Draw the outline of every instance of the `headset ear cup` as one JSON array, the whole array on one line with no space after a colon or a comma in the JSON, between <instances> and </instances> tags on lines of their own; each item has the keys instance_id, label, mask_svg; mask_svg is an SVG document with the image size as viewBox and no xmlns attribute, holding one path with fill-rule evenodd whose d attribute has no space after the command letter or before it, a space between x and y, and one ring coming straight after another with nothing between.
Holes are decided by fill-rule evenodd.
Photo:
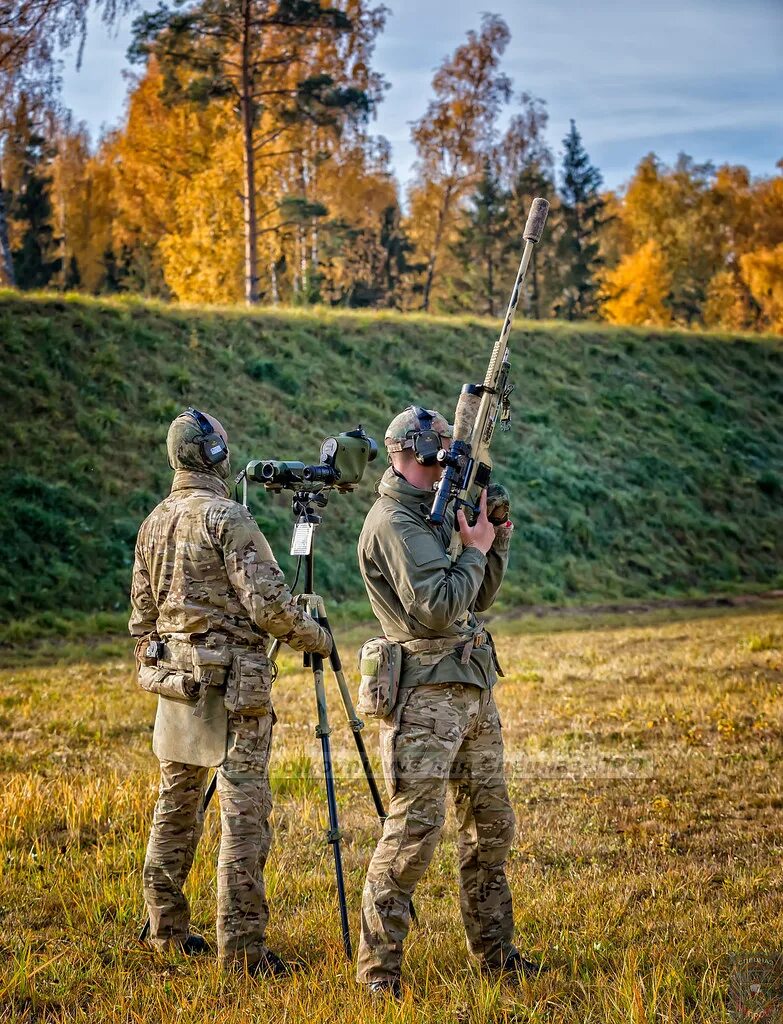
<instances>
[{"instance_id":1,"label":"headset ear cup","mask_svg":"<svg viewBox=\"0 0 783 1024\"><path fill-rule=\"evenodd\" d=\"M229 454L227 446L225 442L221 436L215 432L212 432L201 439L200 446L201 454L206 465L211 467L225 461Z\"/></svg>"},{"instance_id":2,"label":"headset ear cup","mask_svg":"<svg viewBox=\"0 0 783 1024\"><path fill-rule=\"evenodd\" d=\"M438 452L441 450L441 439L439 434L435 431L430 429L421 431L413 439L413 445L414 457L419 464L426 466L436 465Z\"/></svg>"}]
</instances>

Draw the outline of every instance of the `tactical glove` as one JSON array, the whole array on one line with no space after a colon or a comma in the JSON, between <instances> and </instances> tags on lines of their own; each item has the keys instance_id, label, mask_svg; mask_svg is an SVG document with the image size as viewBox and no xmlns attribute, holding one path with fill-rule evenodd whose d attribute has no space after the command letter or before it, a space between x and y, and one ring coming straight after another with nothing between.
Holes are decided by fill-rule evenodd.
<instances>
[{"instance_id":1,"label":"tactical glove","mask_svg":"<svg viewBox=\"0 0 783 1024\"><path fill-rule=\"evenodd\" d=\"M501 484L496 482L492 482L487 489L487 515L490 521L496 526L504 524L510 519L510 496L506 488Z\"/></svg>"}]
</instances>

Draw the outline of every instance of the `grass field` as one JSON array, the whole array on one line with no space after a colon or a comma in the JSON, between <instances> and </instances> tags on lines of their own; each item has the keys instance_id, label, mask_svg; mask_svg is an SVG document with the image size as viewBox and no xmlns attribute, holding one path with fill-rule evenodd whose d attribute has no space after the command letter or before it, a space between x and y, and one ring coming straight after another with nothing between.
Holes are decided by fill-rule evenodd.
<instances>
[{"instance_id":1,"label":"grass field","mask_svg":"<svg viewBox=\"0 0 783 1024\"><path fill-rule=\"evenodd\" d=\"M268 939L276 950L299 961L300 969L291 981L258 983L221 977L212 958L196 963L147 951L134 941L143 916L139 875L157 780L149 733L155 702L135 689L128 657L101 659L94 644L83 661L9 667L0 671L1 757L0 1021L29 1022L357 1022L365 1020L627 1024L761 1019L731 1016L732 956L780 950L783 925L783 703L783 606L715 614L679 613L671 623L642 618L594 628L534 632L527 623L507 623L498 642L508 673L498 689L518 831L509 864L520 946L552 969L519 990L481 978L465 953L457 907L454 838L449 830L416 897L421 922L405 951L409 993L401 1007L375 1008L353 982L353 970L342 957L330 854L322 839L327 817L318 776L311 685L293 658L285 658L275 697L279 717L273 761L276 839L267 873L273 915ZM351 752L349 735L335 696L332 708L349 902L354 935L363 876L378 830ZM196 925L213 937L217 816L211 812L189 885Z\"/></svg>"}]
</instances>

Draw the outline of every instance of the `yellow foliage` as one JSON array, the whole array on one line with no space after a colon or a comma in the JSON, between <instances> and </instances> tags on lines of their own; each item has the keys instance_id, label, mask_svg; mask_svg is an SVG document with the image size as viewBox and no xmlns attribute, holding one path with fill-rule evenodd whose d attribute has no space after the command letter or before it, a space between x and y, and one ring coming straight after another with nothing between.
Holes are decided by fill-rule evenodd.
<instances>
[{"instance_id":1,"label":"yellow foliage","mask_svg":"<svg viewBox=\"0 0 783 1024\"><path fill-rule=\"evenodd\" d=\"M783 332L783 242L773 248L759 249L740 257L741 274L754 299L760 307L769 327L776 332Z\"/></svg>"},{"instance_id":2,"label":"yellow foliage","mask_svg":"<svg viewBox=\"0 0 783 1024\"><path fill-rule=\"evenodd\" d=\"M98 157L91 157L89 153L89 141L83 127L73 131L64 130L57 139L57 151L52 163L52 196L57 236L61 239L61 256L63 261L62 284L71 287L78 286L93 293L101 289L105 276L105 253L111 248L114 207L111 168ZM79 276L74 280L74 264Z\"/></svg>"},{"instance_id":3,"label":"yellow foliage","mask_svg":"<svg viewBox=\"0 0 783 1024\"><path fill-rule=\"evenodd\" d=\"M754 316L749 300L749 292L737 275L729 270L721 270L714 275L708 285L703 314L704 326L732 330L747 330L753 323Z\"/></svg>"},{"instance_id":4,"label":"yellow foliage","mask_svg":"<svg viewBox=\"0 0 783 1024\"><path fill-rule=\"evenodd\" d=\"M153 58L138 86L130 93L126 125L103 146L103 158L111 165L117 209L114 232L116 245L156 247L159 241L176 227L176 199L199 172L209 166L211 146L226 117L225 109L214 104L205 110L189 104L165 105L160 95L164 79Z\"/></svg>"},{"instance_id":5,"label":"yellow foliage","mask_svg":"<svg viewBox=\"0 0 783 1024\"><path fill-rule=\"evenodd\" d=\"M601 304L601 316L610 323L629 325L665 326L671 322L671 314L666 305L666 300L671 287L671 273L655 240L650 240L622 259L617 267L604 273L599 297Z\"/></svg>"},{"instance_id":6,"label":"yellow foliage","mask_svg":"<svg viewBox=\"0 0 783 1024\"><path fill-rule=\"evenodd\" d=\"M237 194L237 183L241 182L242 166L241 140L234 135L213 148L210 164L206 169L190 178L178 178L169 217L170 228L160 241L159 246L166 283L178 299L189 302L230 303L241 302L243 295L243 220L242 205Z\"/></svg>"}]
</instances>

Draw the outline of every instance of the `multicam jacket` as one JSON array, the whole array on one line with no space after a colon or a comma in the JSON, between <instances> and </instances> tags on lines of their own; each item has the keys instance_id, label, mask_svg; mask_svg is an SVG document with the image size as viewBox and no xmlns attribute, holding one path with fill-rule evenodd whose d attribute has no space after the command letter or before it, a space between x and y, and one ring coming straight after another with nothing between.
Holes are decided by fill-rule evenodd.
<instances>
[{"instance_id":1,"label":"multicam jacket","mask_svg":"<svg viewBox=\"0 0 783 1024\"><path fill-rule=\"evenodd\" d=\"M478 613L492 606L507 566L510 531L503 531L486 556L475 547L466 548L452 565L448 552L453 529L453 513L450 509L441 527L430 526L426 519L434 494L414 487L389 468L378 485L379 496L367 516L358 543L359 564L372 608L387 639L404 644L417 640L446 638L458 643L461 638L468 640L476 631ZM493 686L497 675L491 643L477 645L466 664L461 661L460 652L451 652L433 665L413 654L404 657L401 686L443 682L471 683L484 688Z\"/></svg>"},{"instance_id":2,"label":"multicam jacket","mask_svg":"<svg viewBox=\"0 0 783 1024\"><path fill-rule=\"evenodd\" d=\"M180 469L175 473L170 496L157 506L141 526L136 545L131 594L132 612L128 627L133 636L153 635L217 645L222 643L257 646L270 634L297 650L314 649L324 640L324 630L294 601L268 543L247 508L229 499L227 486L214 474Z\"/></svg>"}]
</instances>

